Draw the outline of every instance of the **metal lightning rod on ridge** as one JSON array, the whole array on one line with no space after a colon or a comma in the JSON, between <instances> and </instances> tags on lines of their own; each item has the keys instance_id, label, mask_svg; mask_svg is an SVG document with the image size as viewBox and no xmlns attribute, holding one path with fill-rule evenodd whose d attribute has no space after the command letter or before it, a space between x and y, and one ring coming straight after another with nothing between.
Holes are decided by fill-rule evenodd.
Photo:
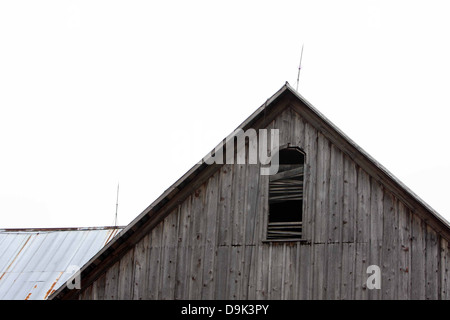
<instances>
[{"instance_id":1,"label":"metal lightning rod on ridge","mask_svg":"<svg viewBox=\"0 0 450 320\"><path fill-rule=\"evenodd\" d=\"M116 228L117 224L117 220L118 210L119 194L119 181L117 185L116 203L116 209L115 214L114 225Z\"/></svg>"},{"instance_id":2,"label":"metal lightning rod on ridge","mask_svg":"<svg viewBox=\"0 0 450 320\"><path fill-rule=\"evenodd\" d=\"M298 91L299 79L300 75L301 67L302 58L304 45L302 43L301 55L298 69L298 73L296 87L296 91Z\"/></svg>"}]
</instances>

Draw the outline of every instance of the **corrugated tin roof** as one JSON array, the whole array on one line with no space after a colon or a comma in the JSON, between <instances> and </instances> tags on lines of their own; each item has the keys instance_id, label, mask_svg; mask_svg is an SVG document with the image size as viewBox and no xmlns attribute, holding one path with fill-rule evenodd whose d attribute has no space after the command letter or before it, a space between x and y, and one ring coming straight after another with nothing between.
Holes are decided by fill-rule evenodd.
<instances>
[{"instance_id":1,"label":"corrugated tin roof","mask_svg":"<svg viewBox=\"0 0 450 320\"><path fill-rule=\"evenodd\" d=\"M45 299L63 283L67 281L74 271L67 268L74 266L81 267L120 231L124 227L99 227L97 228L74 228L22 229L0 229L0 300L20 300L24 299L37 300Z\"/></svg>"}]
</instances>

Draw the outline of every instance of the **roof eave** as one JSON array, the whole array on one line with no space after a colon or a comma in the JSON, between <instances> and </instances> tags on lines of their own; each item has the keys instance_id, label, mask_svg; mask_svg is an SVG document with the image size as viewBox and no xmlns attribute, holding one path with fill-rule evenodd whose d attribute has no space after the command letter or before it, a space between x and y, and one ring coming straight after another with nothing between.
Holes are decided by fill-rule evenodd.
<instances>
[{"instance_id":1,"label":"roof eave","mask_svg":"<svg viewBox=\"0 0 450 320\"><path fill-rule=\"evenodd\" d=\"M350 145L354 148L366 159L374 166L390 179L413 198L422 208L431 213L444 226L450 230L450 222L449 222L435 210L409 188L400 180L381 164L362 148L348 136L342 131L331 121L323 114L311 104L309 102L287 83L286 84L287 89L306 105L317 117L322 119L326 124L340 136Z\"/></svg>"},{"instance_id":2,"label":"roof eave","mask_svg":"<svg viewBox=\"0 0 450 320\"><path fill-rule=\"evenodd\" d=\"M211 152L210 152L197 163L170 187L165 191L151 204L129 224L112 240L104 247L81 268L80 272L82 276L90 267L95 262L101 260L104 255L112 250L127 238L138 229L136 228L148 221L151 217L151 213L163 205L177 194L186 184L190 177L196 176L208 166L204 160L211 156ZM290 85L286 82L281 88L253 113L222 141L216 146L216 148L221 146L224 142L233 137L233 133L238 129L242 129L244 130L252 125L252 124L265 110L269 106L282 96L286 92L290 91ZM65 291L69 290L66 284L62 284L48 299L58 299Z\"/></svg>"}]
</instances>

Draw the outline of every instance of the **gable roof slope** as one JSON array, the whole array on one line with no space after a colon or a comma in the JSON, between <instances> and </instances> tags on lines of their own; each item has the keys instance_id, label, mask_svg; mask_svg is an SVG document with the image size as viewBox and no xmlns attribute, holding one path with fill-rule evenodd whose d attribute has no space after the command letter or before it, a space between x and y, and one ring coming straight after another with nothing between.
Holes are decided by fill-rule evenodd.
<instances>
[{"instance_id":1,"label":"gable roof slope","mask_svg":"<svg viewBox=\"0 0 450 320\"><path fill-rule=\"evenodd\" d=\"M358 165L406 204L411 210L417 214L439 234L450 241L450 224L440 215L359 146L313 106L286 82L282 87L250 116L237 128L242 130L263 128L288 106L292 108L346 154ZM129 248L137 242L172 211L178 204L217 170L221 165L207 165L204 160L211 156L211 152L204 157L202 161L196 164L141 213L111 241L81 268L81 276L84 280L83 287L87 286L109 266L119 259ZM64 284L49 299L70 298L71 295ZM230 139L234 138L234 132L222 140L214 150L221 147Z\"/></svg>"}]
</instances>

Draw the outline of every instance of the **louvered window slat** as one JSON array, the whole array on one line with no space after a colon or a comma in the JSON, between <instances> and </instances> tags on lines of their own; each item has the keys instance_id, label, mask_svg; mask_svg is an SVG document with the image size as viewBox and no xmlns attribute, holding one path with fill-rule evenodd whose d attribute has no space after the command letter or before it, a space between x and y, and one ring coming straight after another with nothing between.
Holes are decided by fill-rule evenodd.
<instances>
[{"instance_id":1,"label":"louvered window slat","mask_svg":"<svg viewBox=\"0 0 450 320\"><path fill-rule=\"evenodd\" d=\"M281 240L285 241L294 240L298 240L302 238L302 211L304 171L304 163L292 164L280 165L278 173L269 177L269 216L266 236L267 240ZM280 157L280 164L282 160Z\"/></svg>"}]
</instances>

